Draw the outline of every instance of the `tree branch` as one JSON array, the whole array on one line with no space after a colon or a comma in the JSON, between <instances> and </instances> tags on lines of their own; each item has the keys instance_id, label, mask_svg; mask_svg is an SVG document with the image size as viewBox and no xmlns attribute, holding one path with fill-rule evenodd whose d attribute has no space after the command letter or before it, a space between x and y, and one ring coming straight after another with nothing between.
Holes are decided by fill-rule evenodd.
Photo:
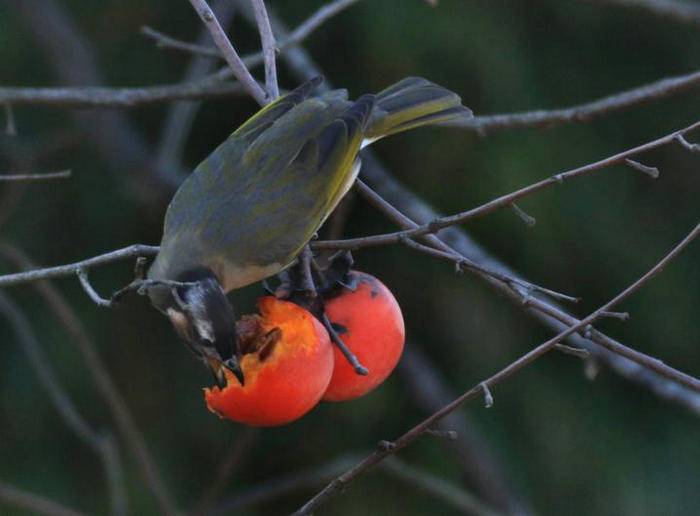
<instances>
[{"instance_id":1,"label":"tree branch","mask_svg":"<svg viewBox=\"0 0 700 516\"><path fill-rule=\"evenodd\" d=\"M98 266L129 258L133 258L141 256L148 256L157 254L159 247L137 244L130 246L80 261L65 265L36 269L24 272L11 274L0 276L0 287L13 285L45 279L77 275L79 270L86 270Z\"/></svg>"},{"instance_id":2,"label":"tree branch","mask_svg":"<svg viewBox=\"0 0 700 516\"><path fill-rule=\"evenodd\" d=\"M23 182L39 182L48 181L56 179L63 179L70 178L72 174L72 170L63 170L65 171L42 173L12 174L0 174L0 182L22 181Z\"/></svg>"},{"instance_id":3,"label":"tree branch","mask_svg":"<svg viewBox=\"0 0 700 516\"><path fill-rule=\"evenodd\" d=\"M659 360L637 351L611 339L599 332L590 330L586 338L620 356L628 359L663 376L700 393L700 381L663 363ZM534 308L541 313L553 317L570 328L582 322L544 301L538 299L526 291L516 288L489 274L476 269L471 269L479 276L498 286L500 290L517 300L519 305ZM356 181L356 188L374 206L404 227L418 227L415 223L406 217L360 181ZM458 254L455 250L433 235L429 235L426 239L430 244L450 255ZM609 310L603 310L600 316L606 316Z\"/></svg>"},{"instance_id":4,"label":"tree branch","mask_svg":"<svg viewBox=\"0 0 700 516\"><path fill-rule=\"evenodd\" d=\"M347 486L358 477L392 454L397 452L409 445L423 434L438 420L454 411L465 402L481 393L484 388L490 388L513 375L545 354L569 335L582 330L596 321L603 312L609 311L638 290L657 275L700 234L700 223L689 234L645 274L616 296L579 322L528 352L495 374L473 387L451 403L433 414L391 443L391 446L382 446L355 466L333 480L322 490L296 512L295 516L311 514L320 506ZM697 388L700 393L700 381L697 381Z\"/></svg>"},{"instance_id":5,"label":"tree branch","mask_svg":"<svg viewBox=\"0 0 700 516\"><path fill-rule=\"evenodd\" d=\"M95 87L25 88L0 87L0 99L4 99L16 106L23 105L40 105L70 108L101 107L121 107L128 108L156 102L166 102L181 100L224 97L241 95L244 90L239 83L213 81L208 79L197 81L160 86L125 88Z\"/></svg>"},{"instance_id":6,"label":"tree branch","mask_svg":"<svg viewBox=\"0 0 700 516\"><path fill-rule=\"evenodd\" d=\"M688 74L664 78L642 86L609 95L593 101L561 109L547 110L540 110L518 113L477 116L470 120L460 123L459 127L474 131L483 136L497 131L531 128L543 128L548 129L571 123L585 123L621 111L687 92L696 88L700 87L700 70Z\"/></svg>"},{"instance_id":7,"label":"tree branch","mask_svg":"<svg viewBox=\"0 0 700 516\"><path fill-rule=\"evenodd\" d=\"M267 104L267 99L266 94L251 74L235 49L210 8L205 0L189 0L191 4L205 25L209 29L214 41L232 70L234 74L248 93L261 105Z\"/></svg>"},{"instance_id":8,"label":"tree branch","mask_svg":"<svg viewBox=\"0 0 700 516\"><path fill-rule=\"evenodd\" d=\"M264 0L251 0L251 4L254 12L260 36L265 68L265 81L268 101L274 101L279 95L279 90L277 82L276 59L276 42L271 27L267 11L265 7Z\"/></svg>"},{"instance_id":9,"label":"tree branch","mask_svg":"<svg viewBox=\"0 0 700 516\"><path fill-rule=\"evenodd\" d=\"M623 162L628 158L675 141L677 137L700 127L700 121L689 126L652 141L590 164L557 174L508 194L497 198L478 207L454 215L438 218L412 229L378 235L343 240L327 241L314 241L311 246L317 249L338 249L353 250L363 247L401 243L407 239L413 239L435 233L444 228L465 222L474 218L491 213L500 208L511 205L516 201L526 196L552 186L561 184L566 180L585 175Z\"/></svg>"}]
</instances>

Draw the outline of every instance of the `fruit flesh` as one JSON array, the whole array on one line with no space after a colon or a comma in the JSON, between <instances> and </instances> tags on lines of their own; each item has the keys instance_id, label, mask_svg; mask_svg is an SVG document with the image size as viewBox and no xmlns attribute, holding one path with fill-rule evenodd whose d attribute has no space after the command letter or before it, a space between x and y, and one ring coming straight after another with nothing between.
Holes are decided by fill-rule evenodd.
<instances>
[{"instance_id":1,"label":"fruit flesh","mask_svg":"<svg viewBox=\"0 0 700 516\"><path fill-rule=\"evenodd\" d=\"M226 370L227 385L223 390L217 387L205 388L205 398L208 408L222 417L255 426L271 426L285 424L300 418L317 404L327 387L333 370L333 353L327 333L320 323L308 312L295 304L269 297L259 299L260 318L250 317L242 319L244 326L242 341L244 351L249 351L241 357L240 363L245 379L245 385L241 386L233 374Z\"/></svg>"},{"instance_id":2,"label":"fruit flesh","mask_svg":"<svg viewBox=\"0 0 700 516\"><path fill-rule=\"evenodd\" d=\"M368 274L353 270L351 274L357 283L355 291L344 288L339 295L326 301L325 306L327 315L340 337L363 365L370 370L367 376L358 375L347 361L338 348L334 346L335 362L334 372L327 390L322 399L328 401L342 401L351 400L366 394L381 384L394 369L403 351L405 332L403 319L399 305L389 289L376 278Z\"/></svg>"}]
</instances>

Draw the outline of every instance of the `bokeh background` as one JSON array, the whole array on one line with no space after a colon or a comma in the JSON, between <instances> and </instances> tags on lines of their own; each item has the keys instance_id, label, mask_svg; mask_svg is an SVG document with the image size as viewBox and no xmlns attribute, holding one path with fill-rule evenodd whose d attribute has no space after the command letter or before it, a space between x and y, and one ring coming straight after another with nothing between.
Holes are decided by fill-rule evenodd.
<instances>
[{"instance_id":1,"label":"bokeh background","mask_svg":"<svg viewBox=\"0 0 700 516\"><path fill-rule=\"evenodd\" d=\"M368 249L356 254L357 266L379 277L394 291L405 313L409 347L429 362L417 369L405 365L374 393L350 404L323 404L296 424L254 431L216 418L204 408L201 389L211 381L158 313L137 297L115 310L99 309L70 278L55 281L90 334L143 434L168 488L182 509L200 508L223 460L231 462L231 474L206 507L250 515L285 514L318 490L325 465L370 451L378 440L395 438L427 415L419 399L426 366L454 396L474 385L552 334L468 273L457 277L450 265L399 247ZM348 88L353 96L378 90L407 75L422 75L457 92L478 115L568 106L700 67L700 27L601 2L549 0L443 1L434 9L421 0L375 0L357 3L312 35L305 44L332 83ZM399 455L404 463L475 495L502 511L557 515L687 515L700 513L700 415L657 396L603 368L593 382L586 379L580 359L554 352L496 388L493 408L474 400L456 418L471 455L460 454L446 441L426 436ZM36 106L15 108L17 136L0 135L0 170L7 172L73 169L72 180L0 188L1 241L20 247L40 265L66 263L134 243L158 244L170 192L154 179L154 164L170 104L151 104L128 110L82 110ZM696 224L700 205L700 158L672 145L643 156L643 161L662 170L657 181L618 166L530 197L520 205L538 221L531 229L507 209L469 223L465 229L488 250L533 281L584 298L575 312L585 316L647 270ZM463 210L552 174L596 160L695 122L700 114L700 97L690 92L587 123L546 130L505 131L484 137L445 128L426 129L395 137L374 146L379 157L402 183L444 213ZM200 38L201 24L185 0L0 0L0 85L52 86L65 84L139 86L180 82L192 60L188 54L159 49L138 31L145 24L190 42ZM0 326L0 480L90 513L108 514L108 497L99 460L57 415L10 326L4 319ZM700 372L700 269L696 244L621 308L632 313L630 322L607 321L602 327L622 341L697 376ZM51 364L81 413L94 428L115 432L113 421L71 337L31 285L3 290L23 310ZM459 514L464 511L385 469L369 473L320 510L318 514ZM159 166L191 169L256 109L252 99L236 96L204 101L195 118L181 156L165 156ZM130 514L156 514L159 510L121 440ZM350 203L345 235L363 235L392 228L359 198ZM130 281L133 266L128 260L94 270L94 285L105 294ZM290 28L300 23L323 2L268 2ZM242 53L258 49L257 32L238 14L228 29ZM465 470L488 469L507 495L495 500ZM231 295L239 311L250 311L261 290L258 284ZM252 488L291 485L282 496L249 504ZM88 43L87 54L56 36L67 23ZM281 63L280 84L289 89L297 83ZM93 62L101 77L82 73L84 59ZM4 256L0 262L4 274L17 270ZM26 514L0 503L1 514Z\"/></svg>"}]
</instances>

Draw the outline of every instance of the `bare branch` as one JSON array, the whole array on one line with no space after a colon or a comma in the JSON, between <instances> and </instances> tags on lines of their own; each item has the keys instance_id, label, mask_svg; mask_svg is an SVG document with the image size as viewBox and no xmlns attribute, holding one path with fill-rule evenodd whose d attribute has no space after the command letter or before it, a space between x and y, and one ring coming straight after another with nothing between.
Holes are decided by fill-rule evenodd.
<instances>
[{"instance_id":1,"label":"bare branch","mask_svg":"<svg viewBox=\"0 0 700 516\"><path fill-rule=\"evenodd\" d=\"M515 203L511 203L510 206L516 214L527 226L531 227L536 225L536 219L532 216L527 213Z\"/></svg>"},{"instance_id":2,"label":"bare branch","mask_svg":"<svg viewBox=\"0 0 700 516\"><path fill-rule=\"evenodd\" d=\"M251 74L243 62L219 23L216 17L205 0L189 0L195 10L200 18L209 29L214 41L232 70L234 74L249 94L261 105L266 104L267 100L266 94Z\"/></svg>"},{"instance_id":3,"label":"bare branch","mask_svg":"<svg viewBox=\"0 0 700 516\"><path fill-rule=\"evenodd\" d=\"M555 345L554 349L555 349L563 353L567 354L583 359L588 359L591 355L591 353L585 349L569 346L560 343Z\"/></svg>"},{"instance_id":4,"label":"bare branch","mask_svg":"<svg viewBox=\"0 0 700 516\"><path fill-rule=\"evenodd\" d=\"M113 306L111 301L107 299L102 298L95 290L92 286L89 281L87 272L83 269L79 267L76 272L80 283L84 290L91 299L94 302L100 306L107 307L111 307Z\"/></svg>"},{"instance_id":5,"label":"bare branch","mask_svg":"<svg viewBox=\"0 0 700 516\"><path fill-rule=\"evenodd\" d=\"M435 219L416 228L390 233L352 239L331 241L316 241L312 243L312 247L320 249L348 249L352 250L368 246L383 245L399 243L404 239L412 239L435 233L444 228L465 222L476 217L491 213L499 208L513 204L517 200L549 187L559 184L566 180L585 175L606 168L624 161L628 158L667 144L677 139L677 137L700 127L700 121L689 126L649 142L587 165L554 175L513 192L497 198L478 207L453 215Z\"/></svg>"},{"instance_id":6,"label":"bare branch","mask_svg":"<svg viewBox=\"0 0 700 516\"><path fill-rule=\"evenodd\" d=\"M333 17L361 0L336 0L321 7L278 44L277 49L281 52L301 43L314 32ZM147 26L141 29L142 34L155 40L157 46L161 48L168 48L223 59L221 52L216 49L182 41ZM263 63L264 59L262 51L242 57L242 61L249 68ZM222 78L231 76L231 70L227 68L225 73Z\"/></svg>"},{"instance_id":7,"label":"bare branch","mask_svg":"<svg viewBox=\"0 0 700 516\"><path fill-rule=\"evenodd\" d=\"M678 134L675 139L684 149L692 153L700 153L700 144L691 144L684 138L683 134Z\"/></svg>"},{"instance_id":8,"label":"bare branch","mask_svg":"<svg viewBox=\"0 0 700 516\"><path fill-rule=\"evenodd\" d=\"M64 265L32 270L24 272L0 276L0 287L15 285L28 282L59 277L72 276L77 274L80 269L85 270L124 259L157 254L159 247L137 244L80 261Z\"/></svg>"},{"instance_id":9,"label":"bare branch","mask_svg":"<svg viewBox=\"0 0 700 516\"><path fill-rule=\"evenodd\" d=\"M279 97L279 90L277 82L276 59L276 41L271 29L269 17L263 0L251 0L251 4L253 8L260 36L265 68L265 81L268 101L272 101Z\"/></svg>"},{"instance_id":10,"label":"bare branch","mask_svg":"<svg viewBox=\"0 0 700 516\"><path fill-rule=\"evenodd\" d=\"M480 387L483 392L484 404L485 408L491 408L494 403L494 399L492 394L486 382L480 383Z\"/></svg>"},{"instance_id":11,"label":"bare branch","mask_svg":"<svg viewBox=\"0 0 700 516\"><path fill-rule=\"evenodd\" d=\"M659 360L639 352L607 337L598 331L591 331L585 338L596 343L617 354L672 380L688 387L694 391L700 392L700 383L694 378L665 364ZM513 288L513 283L507 282L488 272L482 272L479 266L471 269L484 279L518 301L524 306L532 307L538 312L552 317L569 327L578 325L580 321L551 305L530 295L528 292ZM358 180L355 187L376 207L390 216L390 218L404 227L419 227L365 185ZM432 234L426 238L429 243L450 256L458 253ZM603 310L602 317L610 311ZM700 399L698 399L698 410L700 410Z\"/></svg>"},{"instance_id":12,"label":"bare branch","mask_svg":"<svg viewBox=\"0 0 700 516\"><path fill-rule=\"evenodd\" d=\"M10 505L29 511L33 514L39 514L47 516L85 516L80 512L64 506L52 500L43 497L17 488L0 481L0 500Z\"/></svg>"},{"instance_id":13,"label":"bare branch","mask_svg":"<svg viewBox=\"0 0 700 516\"><path fill-rule=\"evenodd\" d=\"M457 440L459 436L457 431L451 430L444 430L428 429L425 434L435 437L443 439L447 439L449 441L453 441Z\"/></svg>"},{"instance_id":14,"label":"bare branch","mask_svg":"<svg viewBox=\"0 0 700 516\"><path fill-rule=\"evenodd\" d=\"M44 353L33 331L29 322L18 306L5 295L0 292L0 310L12 325L16 335L26 354L29 361L45 391L51 400L59 415L69 429L99 457L104 469L109 491L112 513L116 515L124 515L127 511L127 500L121 461L111 434L94 431L77 410L71 398L58 379L50 361Z\"/></svg>"},{"instance_id":15,"label":"bare branch","mask_svg":"<svg viewBox=\"0 0 700 516\"><path fill-rule=\"evenodd\" d=\"M700 26L700 6L683 1L671 0L584 0L590 3L619 5L623 7L636 8L640 10L645 11L653 15L668 19L676 22Z\"/></svg>"},{"instance_id":16,"label":"bare branch","mask_svg":"<svg viewBox=\"0 0 700 516\"><path fill-rule=\"evenodd\" d=\"M460 127L472 130L481 135L485 135L497 131L530 128L551 128L570 123L585 123L627 109L684 93L700 86L700 71L696 71L689 74L665 78L642 86L617 93L586 103L562 109L546 110L538 110L519 113L478 116L468 121L461 123Z\"/></svg>"},{"instance_id":17,"label":"bare branch","mask_svg":"<svg viewBox=\"0 0 700 516\"><path fill-rule=\"evenodd\" d=\"M0 87L0 101L18 105L24 104L55 105L70 107L104 107L108 106L131 107L146 103L188 99L199 99L235 95L239 95L243 89L238 84L219 82L231 77L230 69L226 69L203 80L162 86L135 88L20 88ZM700 86L700 70L687 74L663 79L635 88L614 94L591 102L562 109L550 110L538 110L520 113L487 115L476 117L461 127L483 134L497 131L540 127L549 128L568 123L583 123L622 110L687 92ZM360 0L336 0L318 10L289 35L281 40L279 47L281 52L297 45L331 18ZM152 37L172 48L178 48L213 56L211 49L182 42L151 29L146 29ZM251 67L263 62L262 53L243 57L244 65Z\"/></svg>"},{"instance_id":18,"label":"bare branch","mask_svg":"<svg viewBox=\"0 0 700 516\"><path fill-rule=\"evenodd\" d=\"M0 87L0 99L8 99L16 105L41 105L73 108L96 107L133 107L148 103L207 98L212 98L241 95L244 91L241 85L237 83L213 81L208 79L197 81L160 86L125 88L89 87L27 88Z\"/></svg>"},{"instance_id":19,"label":"bare branch","mask_svg":"<svg viewBox=\"0 0 700 516\"><path fill-rule=\"evenodd\" d=\"M72 170L64 170L64 171L41 173L13 174L0 174L0 182L20 181L27 182L37 182L48 181L56 179L61 179L70 178L72 174Z\"/></svg>"},{"instance_id":20,"label":"bare branch","mask_svg":"<svg viewBox=\"0 0 700 516\"><path fill-rule=\"evenodd\" d=\"M479 272L492 277L510 285L515 288L518 287L528 292L539 292L547 295L555 299L575 303L580 301L579 298L567 295L532 283L496 270L482 266L466 258L460 254L455 252L449 252L422 244L410 239L405 238L401 240L403 244L412 249L434 257L444 259L454 263L460 272L465 269ZM371 190L361 181L357 179L357 188L363 190L364 194L370 195Z\"/></svg>"},{"instance_id":21,"label":"bare branch","mask_svg":"<svg viewBox=\"0 0 700 516\"><path fill-rule=\"evenodd\" d=\"M406 447L422 435L438 420L454 411L465 402L479 393L484 392L487 407L493 402L489 388L508 378L548 352L568 336L595 322L601 316L601 312L607 312L637 291L659 273L700 234L700 224L698 224L686 237L645 274L616 296L585 318L522 356L492 376L473 387L451 403L433 414L394 441L391 447L380 448L350 469L337 477L296 512L295 516L311 514L330 498L346 487L354 480L390 455ZM694 389L700 392L700 380L695 380Z\"/></svg>"},{"instance_id":22,"label":"bare branch","mask_svg":"<svg viewBox=\"0 0 700 516\"><path fill-rule=\"evenodd\" d=\"M149 26L142 26L140 30L141 34L155 41L156 47L163 49L172 49L200 55L205 57L209 57L223 59L223 56L217 48L203 45L190 43L174 38Z\"/></svg>"},{"instance_id":23,"label":"bare branch","mask_svg":"<svg viewBox=\"0 0 700 516\"><path fill-rule=\"evenodd\" d=\"M624 160L625 164L632 168L649 176L654 179L659 178L659 171L657 167L653 167L645 165L637 161L628 158Z\"/></svg>"}]
</instances>

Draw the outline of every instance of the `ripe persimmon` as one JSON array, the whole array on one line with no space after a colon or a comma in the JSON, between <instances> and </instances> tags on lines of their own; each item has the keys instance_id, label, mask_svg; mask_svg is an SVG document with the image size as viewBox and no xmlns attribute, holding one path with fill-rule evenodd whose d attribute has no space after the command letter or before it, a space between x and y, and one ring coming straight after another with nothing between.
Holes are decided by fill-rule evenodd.
<instances>
[{"instance_id":1,"label":"ripe persimmon","mask_svg":"<svg viewBox=\"0 0 700 516\"><path fill-rule=\"evenodd\" d=\"M328 334L319 321L305 309L293 303L271 297L264 297L258 300L259 315L244 316L237 325L242 356L239 362L246 382L242 386L231 371L225 370L227 385L223 390L218 387L204 388L205 400L209 409L221 417L254 426L271 426L284 424L296 420L308 412L319 402L329 383L333 369L334 357Z\"/></svg>"},{"instance_id":2,"label":"ripe persimmon","mask_svg":"<svg viewBox=\"0 0 700 516\"><path fill-rule=\"evenodd\" d=\"M392 372L399 360L403 350L405 334L403 317L398 303L388 288L375 277L363 272L351 271L348 275L349 283L354 283L356 288L341 287L324 300L326 313L338 335L346 345L369 371L367 375L358 375L342 354L338 347L334 345L335 364L331 381L322 399L329 401L343 401L355 399L367 393L382 383Z\"/></svg>"}]
</instances>

